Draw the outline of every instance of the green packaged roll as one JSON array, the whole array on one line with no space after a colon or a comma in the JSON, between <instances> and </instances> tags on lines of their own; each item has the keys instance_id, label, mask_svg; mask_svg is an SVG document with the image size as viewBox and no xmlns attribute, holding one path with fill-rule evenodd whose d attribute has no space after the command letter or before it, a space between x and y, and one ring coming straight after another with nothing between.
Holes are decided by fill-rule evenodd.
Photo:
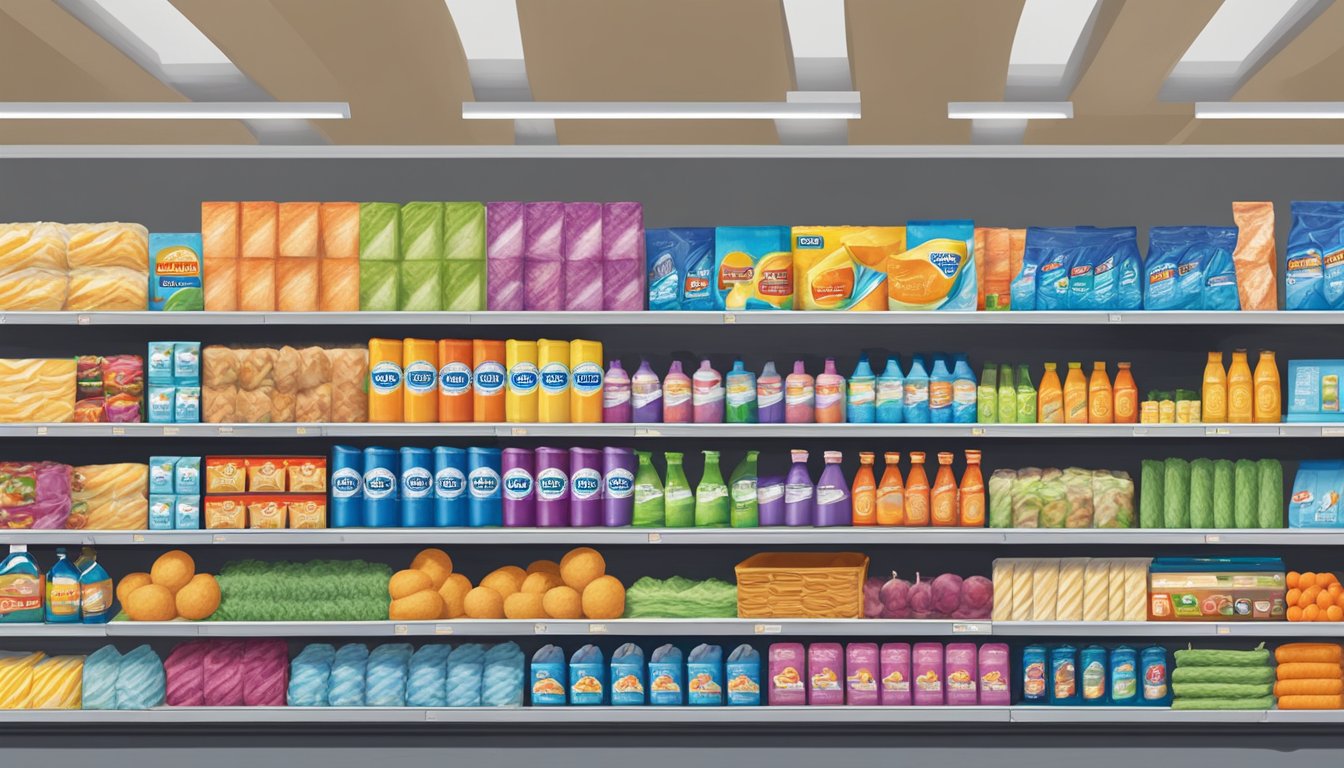
<instances>
[{"instance_id":1,"label":"green packaged roll","mask_svg":"<svg viewBox=\"0 0 1344 768\"><path fill-rule=\"evenodd\" d=\"M361 261L360 266L360 309L364 311L395 311L399 309L399 263L395 261Z\"/></svg>"},{"instance_id":2,"label":"green packaged roll","mask_svg":"<svg viewBox=\"0 0 1344 768\"><path fill-rule=\"evenodd\" d=\"M990 528L1007 528L1012 527L1012 508L1013 504L1012 489L1017 476L1016 471L1009 469L1000 469L993 472L988 481L989 518L988 523Z\"/></svg>"},{"instance_id":3,"label":"green packaged roll","mask_svg":"<svg viewBox=\"0 0 1344 768\"><path fill-rule=\"evenodd\" d=\"M399 309L403 311L443 311L440 276L442 271L442 261L423 261L401 261L399 272L400 276Z\"/></svg>"},{"instance_id":4,"label":"green packaged roll","mask_svg":"<svg viewBox=\"0 0 1344 768\"><path fill-rule=\"evenodd\" d=\"M441 261L444 257L444 204L440 202L410 202L401 206L400 213L399 235L400 257L406 261Z\"/></svg>"},{"instance_id":5,"label":"green packaged roll","mask_svg":"<svg viewBox=\"0 0 1344 768\"><path fill-rule=\"evenodd\" d=\"M1184 529L1190 527L1190 466L1188 461L1180 458L1167 458L1164 464L1163 527L1170 529Z\"/></svg>"},{"instance_id":6,"label":"green packaged roll","mask_svg":"<svg viewBox=\"0 0 1344 768\"><path fill-rule=\"evenodd\" d=\"M1139 518L1140 529L1157 529L1163 527L1163 506L1165 469L1163 462L1156 460L1143 460L1141 464Z\"/></svg>"},{"instance_id":7,"label":"green packaged roll","mask_svg":"<svg viewBox=\"0 0 1344 768\"><path fill-rule=\"evenodd\" d=\"M1284 528L1283 470L1281 462L1274 459L1263 459L1258 462L1258 486L1257 519L1259 528Z\"/></svg>"},{"instance_id":8,"label":"green packaged roll","mask_svg":"<svg viewBox=\"0 0 1344 768\"><path fill-rule=\"evenodd\" d=\"M445 311L484 311L486 307L486 282L487 262L483 260L475 261L450 261L443 262L443 307Z\"/></svg>"},{"instance_id":9,"label":"green packaged roll","mask_svg":"<svg viewBox=\"0 0 1344 768\"><path fill-rule=\"evenodd\" d=\"M1214 528L1213 503L1214 467L1212 460L1205 458L1199 458L1190 463L1190 482L1189 513L1190 527L1197 529Z\"/></svg>"},{"instance_id":10,"label":"green packaged roll","mask_svg":"<svg viewBox=\"0 0 1344 768\"><path fill-rule=\"evenodd\" d=\"M1233 698L1229 699L1217 698L1175 698L1172 703L1172 710L1267 710L1274 706L1275 700L1273 695L1255 698Z\"/></svg>"},{"instance_id":11,"label":"green packaged roll","mask_svg":"<svg viewBox=\"0 0 1344 768\"><path fill-rule=\"evenodd\" d=\"M1179 698L1198 698L1231 699L1256 698L1273 695L1273 684L1206 683L1202 682L1193 682L1179 683L1173 682L1172 689L1175 696Z\"/></svg>"},{"instance_id":12,"label":"green packaged roll","mask_svg":"<svg viewBox=\"0 0 1344 768\"><path fill-rule=\"evenodd\" d=\"M442 284L444 311L482 311L486 309L486 209L482 202L449 202L444 204L445 260Z\"/></svg>"},{"instance_id":13,"label":"green packaged roll","mask_svg":"<svg viewBox=\"0 0 1344 768\"><path fill-rule=\"evenodd\" d=\"M362 262L373 261L395 261L400 257L399 238L399 206L393 203L367 202L360 204L359 258Z\"/></svg>"},{"instance_id":14,"label":"green packaged roll","mask_svg":"<svg viewBox=\"0 0 1344 768\"><path fill-rule=\"evenodd\" d=\"M1268 667L1271 659L1270 652L1264 648L1264 643L1260 643L1256 648L1248 651L1217 649L1181 649L1174 652L1176 667Z\"/></svg>"},{"instance_id":15,"label":"green packaged roll","mask_svg":"<svg viewBox=\"0 0 1344 768\"><path fill-rule=\"evenodd\" d=\"M1255 528L1258 521L1257 507L1259 502L1258 479L1258 468L1255 461L1247 459L1236 460L1234 472L1234 522L1236 528Z\"/></svg>"},{"instance_id":16,"label":"green packaged roll","mask_svg":"<svg viewBox=\"0 0 1344 768\"><path fill-rule=\"evenodd\" d=\"M1172 684L1185 683L1205 683L1255 685L1272 684L1276 679L1275 669L1265 666L1241 667L1207 666L1185 666L1174 669L1171 674Z\"/></svg>"},{"instance_id":17,"label":"green packaged roll","mask_svg":"<svg viewBox=\"0 0 1344 768\"><path fill-rule=\"evenodd\" d=\"M1213 493L1213 527L1220 529L1229 529L1234 527L1234 463L1229 460L1218 460L1214 462Z\"/></svg>"}]
</instances>

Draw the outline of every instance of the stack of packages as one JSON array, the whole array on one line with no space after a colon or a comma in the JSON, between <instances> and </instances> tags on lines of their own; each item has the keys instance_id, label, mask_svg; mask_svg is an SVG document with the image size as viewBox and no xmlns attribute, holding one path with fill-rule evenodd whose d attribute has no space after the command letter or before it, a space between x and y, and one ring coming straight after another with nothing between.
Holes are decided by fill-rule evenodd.
<instances>
[{"instance_id":1,"label":"stack of packages","mask_svg":"<svg viewBox=\"0 0 1344 768\"><path fill-rule=\"evenodd\" d=\"M641 204L630 202L600 203L577 202L493 202L488 204L486 255L489 270L488 309L498 311L638 311L644 309L644 234Z\"/></svg>"},{"instance_id":2,"label":"stack of packages","mask_svg":"<svg viewBox=\"0 0 1344 768\"><path fill-rule=\"evenodd\" d=\"M76 360L72 358L56 359L0 359L0 423L66 423L74 420L77 387L76 382Z\"/></svg>"},{"instance_id":3,"label":"stack of packages","mask_svg":"<svg viewBox=\"0 0 1344 768\"><path fill-rule=\"evenodd\" d=\"M371 650L361 644L347 644L338 650L327 644L308 644L292 662L287 698L288 706L325 707L441 707L522 706L524 667L522 650L512 641L487 648L478 644L465 644L452 648L446 645L425 645L415 651L410 644L383 644Z\"/></svg>"},{"instance_id":4,"label":"stack of packages","mask_svg":"<svg viewBox=\"0 0 1344 768\"><path fill-rule=\"evenodd\" d=\"M65 527L71 529L110 530L144 530L148 528L149 509L148 488L148 465L133 463L76 466L71 474L70 495L73 502Z\"/></svg>"},{"instance_id":5,"label":"stack of packages","mask_svg":"<svg viewBox=\"0 0 1344 768\"><path fill-rule=\"evenodd\" d=\"M1064 469L1027 467L1017 470L1006 469L996 470L989 479L989 528L1129 528L1133 526L1134 512L1133 506L1134 485L1128 473L1120 471L1090 470L1073 467Z\"/></svg>"},{"instance_id":6,"label":"stack of packages","mask_svg":"<svg viewBox=\"0 0 1344 768\"><path fill-rule=\"evenodd\" d=\"M68 465L52 462L0 462L0 527L10 529L57 529L66 527L71 515L72 468Z\"/></svg>"},{"instance_id":7,"label":"stack of packages","mask_svg":"<svg viewBox=\"0 0 1344 768\"><path fill-rule=\"evenodd\" d=\"M138 311L148 308L148 232L142 225L121 223L63 224L41 222L0 225L0 310Z\"/></svg>"},{"instance_id":8,"label":"stack of packages","mask_svg":"<svg viewBox=\"0 0 1344 768\"><path fill-rule=\"evenodd\" d=\"M387 619L390 600L387 586L392 572L385 564L361 561L331 561L317 560L304 563L268 562L246 560L224 564L218 577L221 596L220 605L211 618L218 621L377 621Z\"/></svg>"},{"instance_id":9,"label":"stack of packages","mask_svg":"<svg viewBox=\"0 0 1344 768\"><path fill-rule=\"evenodd\" d=\"M84 656L47 656L42 652L18 652L0 651L0 709L81 709Z\"/></svg>"},{"instance_id":10,"label":"stack of packages","mask_svg":"<svg viewBox=\"0 0 1344 768\"><path fill-rule=\"evenodd\" d=\"M1341 675L1341 663L1344 659L1344 648L1335 643L1289 643L1275 649L1275 659L1278 663L1273 690L1279 709L1290 710L1321 709L1344 709L1344 679Z\"/></svg>"},{"instance_id":11,"label":"stack of packages","mask_svg":"<svg viewBox=\"0 0 1344 768\"><path fill-rule=\"evenodd\" d=\"M142 402L145 388L144 361L139 355L113 355L108 357L92 356L80 356L76 358L76 400L74 404L73 421L84 423L137 423L142 421Z\"/></svg>"},{"instance_id":12,"label":"stack of packages","mask_svg":"<svg viewBox=\"0 0 1344 768\"><path fill-rule=\"evenodd\" d=\"M200 342L180 342L150 342L148 346L148 380L150 387L147 412L149 423L198 423L200 419Z\"/></svg>"},{"instance_id":13,"label":"stack of packages","mask_svg":"<svg viewBox=\"0 0 1344 768\"><path fill-rule=\"evenodd\" d=\"M205 640L182 643L170 653L164 663L166 678L166 702L168 706L185 707L214 706L285 706L289 669L287 644L284 640L272 639L265 640L249 639L245 640Z\"/></svg>"},{"instance_id":14,"label":"stack of packages","mask_svg":"<svg viewBox=\"0 0 1344 768\"><path fill-rule=\"evenodd\" d=\"M359 263L358 258L359 204L344 202L325 203L260 201L256 202L202 202L201 208L202 260L206 311L353 311L358 309Z\"/></svg>"},{"instance_id":15,"label":"stack of packages","mask_svg":"<svg viewBox=\"0 0 1344 768\"><path fill-rule=\"evenodd\" d=\"M399 206L393 203L361 203L360 208L360 273L359 308L368 311L473 311L485 308L486 210L483 204L476 202L412 202Z\"/></svg>"},{"instance_id":16,"label":"stack of packages","mask_svg":"<svg viewBox=\"0 0 1344 768\"><path fill-rule=\"evenodd\" d=\"M1151 558L1115 558L1017 559L997 558L993 564L993 603L991 618L995 621L1146 621L1148 617L1148 572Z\"/></svg>"},{"instance_id":17,"label":"stack of packages","mask_svg":"<svg viewBox=\"0 0 1344 768\"><path fill-rule=\"evenodd\" d=\"M142 644L123 656L115 646L107 645L85 658L82 673L82 708L88 710L144 710L164 705L166 692L166 678L163 664L150 646Z\"/></svg>"},{"instance_id":18,"label":"stack of packages","mask_svg":"<svg viewBox=\"0 0 1344 768\"><path fill-rule=\"evenodd\" d=\"M1199 459L1190 462L1179 458L1169 458L1164 461L1144 460L1141 465L1140 528L1248 529L1284 527L1283 469L1280 461L1272 459L1238 461Z\"/></svg>"},{"instance_id":19,"label":"stack of packages","mask_svg":"<svg viewBox=\"0 0 1344 768\"><path fill-rule=\"evenodd\" d=\"M1270 654L1262 642L1256 649L1245 651L1213 649L1187 649L1175 651L1176 666L1172 674L1173 703L1171 708L1178 710L1259 710L1272 708L1275 704L1274 691L1275 670L1271 664Z\"/></svg>"},{"instance_id":20,"label":"stack of packages","mask_svg":"<svg viewBox=\"0 0 1344 768\"><path fill-rule=\"evenodd\" d=\"M325 348L314 346L297 349L292 347L237 349L213 345L203 349L201 362L202 392L202 421L209 423L237 423L318 422L352 423L367 421L367 398L364 389L368 368L367 348Z\"/></svg>"}]
</instances>

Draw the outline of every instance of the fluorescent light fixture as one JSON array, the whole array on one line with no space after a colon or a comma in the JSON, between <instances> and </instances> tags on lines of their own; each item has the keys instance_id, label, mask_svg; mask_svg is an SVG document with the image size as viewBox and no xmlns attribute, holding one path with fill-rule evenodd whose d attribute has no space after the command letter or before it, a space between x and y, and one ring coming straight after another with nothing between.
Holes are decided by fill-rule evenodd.
<instances>
[{"instance_id":1,"label":"fluorescent light fixture","mask_svg":"<svg viewBox=\"0 0 1344 768\"><path fill-rule=\"evenodd\" d=\"M1324 0L1225 0L1173 68L1160 94L1162 100L1175 101L1228 98L1278 50L1295 36L1329 4Z\"/></svg>"},{"instance_id":2,"label":"fluorescent light fixture","mask_svg":"<svg viewBox=\"0 0 1344 768\"><path fill-rule=\"evenodd\" d=\"M476 120L582 119L587 120L723 120L756 119L793 120L860 119L861 111L856 94L849 94L849 100L841 101L734 102L463 102L463 119Z\"/></svg>"},{"instance_id":3,"label":"fluorescent light fixture","mask_svg":"<svg viewBox=\"0 0 1344 768\"><path fill-rule=\"evenodd\" d=\"M1344 102L1195 102L1195 117L1202 119L1344 119Z\"/></svg>"},{"instance_id":4,"label":"fluorescent light fixture","mask_svg":"<svg viewBox=\"0 0 1344 768\"><path fill-rule=\"evenodd\" d=\"M1101 0L1026 0L1015 32L1008 65L1005 91L1010 99L1063 98L1069 95L1081 73L1081 64L1102 4Z\"/></svg>"},{"instance_id":5,"label":"fluorescent light fixture","mask_svg":"<svg viewBox=\"0 0 1344 768\"><path fill-rule=\"evenodd\" d=\"M1049 102L948 102L948 119L997 120L1066 119L1073 118L1073 106L1071 101Z\"/></svg>"},{"instance_id":6,"label":"fluorescent light fixture","mask_svg":"<svg viewBox=\"0 0 1344 768\"><path fill-rule=\"evenodd\" d=\"M0 102L0 120L31 119L75 120L84 119L104 120L109 119L143 120L147 119L196 120L234 119L241 120L344 119L350 119L349 104L343 102L55 102Z\"/></svg>"}]
</instances>

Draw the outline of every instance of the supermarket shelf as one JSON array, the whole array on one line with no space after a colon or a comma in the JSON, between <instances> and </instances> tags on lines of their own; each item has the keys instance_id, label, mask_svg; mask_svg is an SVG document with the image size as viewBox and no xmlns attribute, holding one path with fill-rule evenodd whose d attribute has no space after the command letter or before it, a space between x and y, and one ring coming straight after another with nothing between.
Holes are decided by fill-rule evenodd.
<instances>
[{"instance_id":1,"label":"supermarket shelf","mask_svg":"<svg viewBox=\"0 0 1344 768\"><path fill-rule=\"evenodd\" d=\"M1289 438L1344 437L1344 423L1202 424L645 424L375 423L159 424L36 423L0 425L0 437L228 437L232 438L287 437L400 438L410 437L473 438L533 437L631 439L636 438L730 438L783 439L924 437L933 438L1085 439L1204 438Z\"/></svg>"},{"instance_id":2,"label":"supermarket shelf","mask_svg":"<svg viewBox=\"0 0 1344 768\"><path fill-rule=\"evenodd\" d=\"M1344 311L1261 311L1227 312L1186 311L966 312L917 311L901 312L842 312L808 311L775 312L661 311L614 312L331 312L56 312L0 312L0 324L25 325L173 326L240 325L346 325L369 326L404 325L441 326L619 326L642 325L685 326L722 325L867 325L973 325L1140 325L1301 326L1344 325Z\"/></svg>"},{"instance_id":3,"label":"supermarket shelf","mask_svg":"<svg viewBox=\"0 0 1344 768\"><path fill-rule=\"evenodd\" d=\"M99 638L108 636L107 624L34 624L16 623L14 624L0 624L0 638L38 636L46 638L57 637L92 637Z\"/></svg>"},{"instance_id":4,"label":"supermarket shelf","mask_svg":"<svg viewBox=\"0 0 1344 768\"><path fill-rule=\"evenodd\" d=\"M1168 725L1206 723L1251 723L1266 722L1267 711L1261 710L1173 710L1168 707L1110 707L1104 706L1084 707L1020 706L1009 707L1009 721L1013 723L1033 723L1037 724L1060 723L1085 724L1141 724ZM1290 718L1277 721L1281 723L1302 722ZM1335 713L1335 723L1341 720L1340 713Z\"/></svg>"}]
</instances>

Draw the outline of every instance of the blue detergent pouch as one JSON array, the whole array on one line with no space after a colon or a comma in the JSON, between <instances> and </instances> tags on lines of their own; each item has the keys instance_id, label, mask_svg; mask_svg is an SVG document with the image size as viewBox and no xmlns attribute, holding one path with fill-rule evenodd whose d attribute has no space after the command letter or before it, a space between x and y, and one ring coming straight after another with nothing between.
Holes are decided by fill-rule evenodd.
<instances>
[{"instance_id":1,"label":"blue detergent pouch","mask_svg":"<svg viewBox=\"0 0 1344 768\"><path fill-rule=\"evenodd\" d=\"M1018 273L1012 277L1010 288L1010 309L1014 311L1036 310L1037 275L1040 264L1040 259L1045 253L1040 247L1040 239L1048 229L1032 227L1027 229L1025 241L1022 265Z\"/></svg>"},{"instance_id":2,"label":"blue detergent pouch","mask_svg":"<svg viewBox=\"0 0 1344 768\"><path fill-rule=\"evenodd\" d=\"M1111 651L1109 657L1110 703L1117 706L1135 706L1138 701L1138 659L1136 651L1130 647L1121 645Z\"/></svg>"},{"instance_id":3,"label":"blue detergent pouch","mask_svg":"<svg viewBox=\"0 0 1344 768\"><path fill-rule=\"evenodd\" d=\"M1078 233L1086 228L1069 227L1065 228L1028 228L1024 251L1023 272L1027 272L1029 262L1034 268L1034 300L1024 298L1024 307L1042 311L1059 311L1069 309L1070 263L1068 249L1076 245ZM1015 280L1012 306L1016 307L1018 294Z\"/></svg>"},{"instance_id":4,"label":"blue detergent pouch","mask_svg":"<svg viewBox=\"0 0 1344 768\"><path fill-rule=\"evenodd\" d=\"M1288 528L1335 528L1344 527L1344 518L1340 514L1340 498L1344 491L1344 460L1304 460L1300 464L1294 480L1288 511Z\"/></svg>"},{"instance_id":5,"label":"blue detergent pouch","mask_svg":"<svg viewBox=\"0 0 1344 768\"><path fill-rule=\"evenodd\" d=\"M645 704L646 674L643 651L634 643L624 643L613 652L610 665L610 677L611 705L616 706L636 706Z\"/></svg>"},{"instance_id":6,"label":"blue detergent pouch","mask_svg":"<svg viewBox=\"0 0 1344 768\"><path fill-rule=\"evenodd\" d=\"M761 704L760 671L761 667L760 654L748 644L741 644L731 652L726 663L726 676L727 702L729 706L757 706Z\"/></svg>"},{"instance_id":7,"label":"blue detergent pouch","mask_svg":"<svg viewBox=\"0 0 1344 768\"><path fill-rule=\"evenodd\" d=\"M570 689L569 701L570 705L601 705L605 703L606 688L604 681L606 670L602 650L595 645L587 644L582 647L571 656L569 666Z\"/></svg>"},{"instance_id":8,"label":"blue detergent pouch","mask_svg":"<svg viewBox=\"0 0 1344 768\"><path fill-rule=\"evenodd\" d=\"M1203 279L1201 303L1201 309L1215 311L1235 311L1241 308L1233 257L1238 237L1238 229L1234 227L1207 227L1207 245L1202 255L1201 271Z\"/></svg>"},{"instance_id":9,"label":"blue detergent pouch","mask_svg":"<svg viewBox=\"0 0 1344 768\"><path fill-rule=\"evenodd\" d=\"M1170 669L1167 650L1161 646L1154 645L1144 648L1140 655L1140 668L1141 666L1139 706L1169 706L1173 697L1170 684Z\"/></svg>"},{"instance_id":10,"label":"blue detergent pouch","mask_svg":"<svg viewBox=\"0 0 1344 768\"><path fill-rule=\"evenodd\" d=\"M701 644L692 650L687 657L688 702L692 706L720 706L724 705L723 662L722 648L717 645Z\"/></svg>"},{"instance_id":11,"label":"blue detergent pouch","mask_svg":"<svg viewBox=\"0 0 1344 768\"><path fill-rule=\"evenodd\" d=\"M1145 269L1144 308L1151 310L1235 310L1240 308L1235 271L1232 255L1236 245L1237 229L1233 227L1182 226L1178 227L1154 227L1150 232L1150 244Z\"/></svg>"},{"instance_id":12,"label":"blue detergent pouch","mask_svg":"<svg viewBox=\"0 0 1344 768\"><path fill-rule=\"evenodd\" d=\"M1079 704L1080 698L1077 675L1077 650L1068 644L1051 649L1049 656L1049 704L1054 705L1070 706Z\"/></svg>"},{"instance_id":13,"label":"blue detergent pouch","mask_svg":"<svg viewBox=\"0 0 1344 768\"><path fill-rule=\"evenodd\" d=\"M1292 223L1288 243L1285 266L1286 306L1287 310L1323 310L1344 308L1344 202L1326 201L1293 201L1291 205Z\"/></svg>"},{"instance_id":14,"label":"blue detergent pouch","mask_svg":"<svg viewBox=\"0 0 1344 768\"><path fill-rule=\"evenodd\" d=\"M1022 704L1043 704L1049 701L1049 665L1048 652L1045 646L1037 645L1032 645L1024 648L1022 652Z\"/></svg>"},{"instance_id":15,"label":"blue detergent pouch","mask_svg":"<svg viewBox=\"0 0 1344 768\"><path fill-rule=\"evenodd\" d=\"M560 706L566 704L567 700L566 682L568 677L563 650L556 646L547 644L537 651L532 658L531 667L531 706Z\"/></svg>"},{"instance_id":16,"label":"blue detergent pouch","mask_svg":"<svg viewBox=\"0 0 1344 768\"><path fill-rule=\"evenodd\" d=\"M647 230L645 234L649 309L657 311L682 310L714 310L715 297L711 279L714 266L714 228L666 228Z\"/></svg>"},{"instance_id":17,"label":"blue detergent pouch","mask_svg":"<svg viewBox=\"0 0 1344 768\"><path fill-rule=\"evenodd\" d=\"M654 650L649 659L648 669L649 685L649 704L657 706L682 706L684 702L683 692L685 688L683 658L681 651L671 644L666 644Z\"/></svg>"},{"instance_id":18,"label":"blue detergent pouch","mask_svg":"<svg viewBox=\"0 0 1344 768\"><path fill-rule=\"evenodd\" d=\"M1085 244L1074 257L1070 272L1078 270L1081 263L1086 262L1090 275L1088 290L1080 294L1074 290L1072 278L1070 284L1071 302L1069 308L1076 310L1137 310L1143 308L1142 281L1142 263L1137 244L1137 229L1133 227L1116 227L1090 230L1084 236Z\"/></svg>"}]
</instances>

